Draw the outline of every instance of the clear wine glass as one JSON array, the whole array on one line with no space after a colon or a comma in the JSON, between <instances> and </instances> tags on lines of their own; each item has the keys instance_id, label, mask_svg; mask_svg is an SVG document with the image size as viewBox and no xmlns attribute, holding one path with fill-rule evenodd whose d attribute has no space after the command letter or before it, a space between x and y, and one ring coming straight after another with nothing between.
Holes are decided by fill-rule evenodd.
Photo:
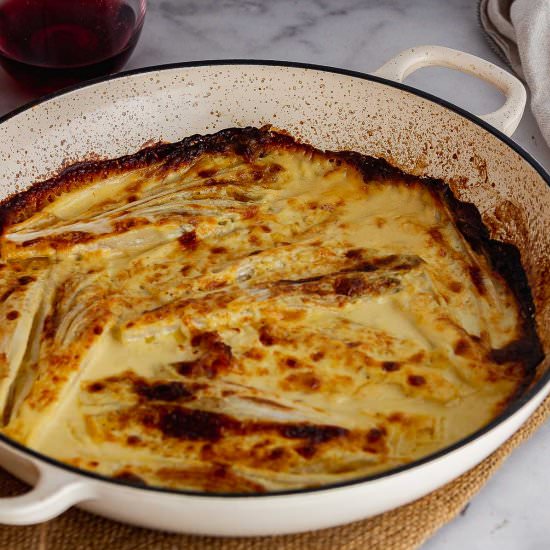
<instances>
[{"instance_id":1,"label":"clear wine glass","mask_svg":"<svg viewBox=\"0 0 550 550\"><path fill-rule=\"evenodd\" d=\"M146 0L0 0L0 64L20 85L36 94L46 93L76 82L117 71L127 62L136 45L140 35L146 10Z\"/></svg>"}]
</instances>

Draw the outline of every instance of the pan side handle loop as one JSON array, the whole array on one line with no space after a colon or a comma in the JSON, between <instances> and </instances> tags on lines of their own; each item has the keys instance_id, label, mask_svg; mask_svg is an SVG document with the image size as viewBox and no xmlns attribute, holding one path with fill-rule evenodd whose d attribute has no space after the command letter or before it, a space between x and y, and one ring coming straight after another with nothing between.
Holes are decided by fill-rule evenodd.
<instances>
[{"instance_id":1,"label":"pan side handle loop","mask_svg":"<svg viewBox=\"0 0 550 550\"><path fill-rule=\"evenodd\" d=\"M74 478L70 478L65 474L59 474L52 469L41 466L40 471L40 476L35 486L26 493L19 496L0 498L0 524L13 525L27 525L39 523L56 517L73 505L96 496L90 483Z\"/></svg>"},{"instance_id":2,"label":"pan side handle loop","mask_svg":"<svg viewBox=\"0 0 550 550\"><path fill-rule=\"evenodd\" d=\"M506 97L504 104L497 111L478 117L510 137L516 129L522 117L526 103L526 89L519 79L496 65L473 55L446 47L431 45L413 47L403 51L380 67L373 75L398 82L402 82L411 73L423 67L436 66L449 68L473 75L497 87Z\"/></svg>"}]
</instances>

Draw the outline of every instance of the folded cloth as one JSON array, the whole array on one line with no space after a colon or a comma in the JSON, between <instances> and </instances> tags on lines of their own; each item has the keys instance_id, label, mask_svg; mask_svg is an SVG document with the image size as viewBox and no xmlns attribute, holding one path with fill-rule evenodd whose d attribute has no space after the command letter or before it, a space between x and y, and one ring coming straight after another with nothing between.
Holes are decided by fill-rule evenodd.
<instances>
[{"instance_id":1,"label":"folded cloth","mask_svg":"<svg viewBox=\"0 0 550 550\"><path fill-rule=\"evenodd\" d=\"M499 53L503 56L513 69L527 84L531 93L531 108L546 142L550 147L550 0L481 0L479 6L480 23Z\"/></svg>"}]
</instances>

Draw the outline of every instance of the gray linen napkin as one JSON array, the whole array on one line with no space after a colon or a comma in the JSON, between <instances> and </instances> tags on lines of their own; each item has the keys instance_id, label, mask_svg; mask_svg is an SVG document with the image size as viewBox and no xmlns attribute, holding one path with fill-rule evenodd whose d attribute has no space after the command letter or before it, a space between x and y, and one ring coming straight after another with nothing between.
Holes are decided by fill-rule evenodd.
<instances>
[{"instance_id":1,"label":"gray linen napkin","mask_svg":"<svg viewBox=\"0 0 550 550\"><path fill-rule=\"evenodd\" d=\"M481 25L500 53L517 73L527 84L531 93L531 107L546 142L550 145L550 0L480 0L479 11Z\"/></svg>"}]
</instances>

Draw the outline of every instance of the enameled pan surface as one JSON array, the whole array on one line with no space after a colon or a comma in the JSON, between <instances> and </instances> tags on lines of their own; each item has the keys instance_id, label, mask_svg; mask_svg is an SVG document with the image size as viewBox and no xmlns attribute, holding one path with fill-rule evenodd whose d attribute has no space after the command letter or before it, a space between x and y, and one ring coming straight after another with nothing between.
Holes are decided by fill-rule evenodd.
<instances>
[{"instance_id":1,"label":"enameled pan surface","mask_svg":"<svg viewBox=\"0 0 550 550\"><path fill-rule=\"evenodd\" d=\"M230 61L176 65L135 71L72 89L8 115L0 120L0 199L21 190L71 162L84 159L114 157L136 151L146 143L177 140L195 133L210 133L227 127L272 124L320 148L349 149L384 158L408 172L445 179L460 199L476 203L494 237L512 242L519 247L536 303L539 333L547 351L550 343L550 308L546 278L550 270L550 180L541 167L511 140L476 117L431 96L378 77L329 68L271 62ZM151 488L138 489L54 462L0 436L0 461L7 469L33 484L39 476L41 481L20 507L0 501L0 521L23 524L50 518L72 504L89 499L82 507L101 514L135 524L177 531L229 535L282 533L329 526L371 515L417 498L450 480L482 460L517 429L550 390L548 360L540 367L537 381L508 411L481 431L426 459L387 473L333 487L261 496L218 496ZM35 497L46 498L40 512L28 512ZM213 514L221 515L215 526L204 518ZM298 512L308 506L308 516Z\"/></svg>"}]
</instances>

